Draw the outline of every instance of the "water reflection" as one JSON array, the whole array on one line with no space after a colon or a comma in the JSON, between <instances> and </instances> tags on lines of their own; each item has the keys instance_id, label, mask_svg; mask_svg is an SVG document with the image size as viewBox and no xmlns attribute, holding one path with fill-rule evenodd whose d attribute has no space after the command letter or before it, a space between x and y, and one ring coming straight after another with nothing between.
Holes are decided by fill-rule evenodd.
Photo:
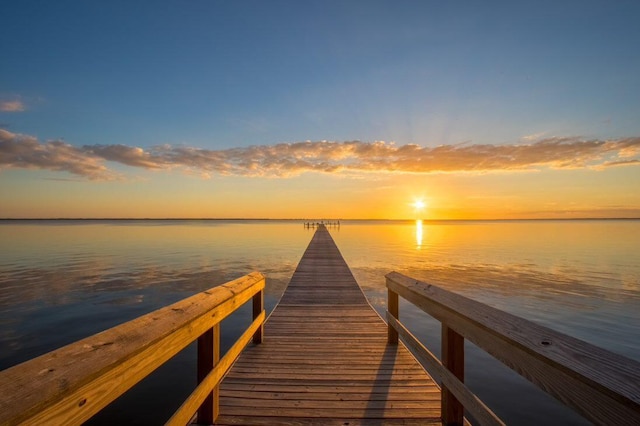
<instances>
[{"instance_id":1,"label":"water reflection","mask_svg":"<svg viewBox=\"0 0 640 426\"><path fill-rule=\"evenodd\" d=\"M0 340L0 370L181 299L256 270L263 272L267 277L266 300L278 301L309 239L308 235L299 232L299 223L268 222L258 225L246 222L212 221L206 222L184 221L163 222L159 221L126 221L0 222Z\"/></svg>"},{"instance_id":2,"label":"water reflection","mask_svg":"<svg viewBox=\"0 0 640 426\"><path fill-rule=\"evenodd\" d=\"M422 220L416 220L416 247L417 249L421 249L423 241L423 225Z\"/></svg>"},{"instance_id":3,"label":"water reflection","mask_svg":"<svg viewBox=\"0 0 640 426\"><path fill-rule=\"evenodd\" d=\"M125 321L254 270L262 271L267 277L265 305L273 307L285 287L311 237L297 222L159 221L0 222L0 370ZM640 264L638 260L640 221L600 221L438 222L415 220L399 222L348 221L330 232L373 306L382 314L386 308L385 274L394 270L465 295L635 359L640 359ZM174 378L171 366L168 373L162 373L144 397L131 397L114 411L127 413L128 423L137 415L149 423L148 412L183 401L174 391L194 378ZM492 384L478 387L491 400L500 400L516 394L519 401L530 401L529 393L514 391L507 379L470 354L476 372L491 371ZM439 323L430 335L423 316L413 316L410 306L402 306L407 325L433 341L439 341ZM227 332L231 343L247 324L230 319L223 327L223 343ZM523 425L522 416L544 411L527 406L503 417ZM139 410L141 400L160 403L151 410ZM105 417L104 424L118 423L114 417Z\"/></svg>"}]
</instances>

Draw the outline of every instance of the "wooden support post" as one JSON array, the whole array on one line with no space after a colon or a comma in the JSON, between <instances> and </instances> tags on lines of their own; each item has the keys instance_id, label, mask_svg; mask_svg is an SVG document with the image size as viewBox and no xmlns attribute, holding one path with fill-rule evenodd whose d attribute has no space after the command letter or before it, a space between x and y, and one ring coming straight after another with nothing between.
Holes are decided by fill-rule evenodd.
<instances>
[{"instance_id":1,"label":"wooden support post","mask_svg":"<svg viewBox=\"0 0 640 426\"><path fill-rule=\"evenodd\" d=\"M443 366L453 373L463 384L464 382L464 338L444 323L442 323L442 360ZM464 419L464 407L447 388L443 384L442 389L441 410L443 425L449 425L462 426Z\"/></svg>"},{"instance_id":2,"label":"wooden support post","mask_svg":"<svg viewBox=\"0 0 640 426\"><path fill-rule=\"evenodd\" d=\"M399 299L398 294L391 290L388 290L388 311L394 318L399 319ZM396 330L388 323L388 344L397 345L398 343L398 334Z\"/></svg>"},{"instance_id":3,"label":"wooden support post","mask_svg":"<svg viewBox=\"0 0 640 426\"><path fill-rule=\"evenodd\" d=\"M213 369L220 359L220 323L218 323L198 338L197 350L198 354L197 363L197 373L198 383L202 382L209 372ZM204 424L209 425L214 423L219 413L219 388L217 385L204 401L198 410L197 420L199 424Z\"/></svg>"},{"instance_id":4,"label":"wooden support post","mask_svg":"<svg viewBox=\"0 0 640 426\"><path fill-rule=\"evenodd\" d=\"M261 313L264 309L264 291L263 289L256 293L253 297L253 320L255 320ZM258 344L262 343L263 338L264 324L262 324L258 329L253 336L253 343Z\"/></svg>"}]
</instances>

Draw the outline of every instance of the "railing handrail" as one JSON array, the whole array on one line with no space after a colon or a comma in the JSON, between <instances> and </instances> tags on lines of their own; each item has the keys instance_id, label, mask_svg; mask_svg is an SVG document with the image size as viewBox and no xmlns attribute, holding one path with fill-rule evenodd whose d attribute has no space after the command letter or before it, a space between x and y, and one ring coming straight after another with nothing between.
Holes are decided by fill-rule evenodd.
<instances>
[{"instance_id":1,"label":"railing handrail","mask_svg":"<svg viewBox=\"0 0 640 426\"><path fill-rule=\"evenodd\" d=\"M448 330L472 342L589 420L597 424L640 424L640 363L583 341L430 284L407 277L395 271L386 275L391 307L398 302L390 300L399 295L443 323L443 331ZM407 339L398 320L397 312L386 312L389 317L389 339L391 343L396 332Z\"/></svg>"},{"instance_id":2,"label":"railing handrail","mask_svg":"<svg viewBox=\"0 0 640 426\"><path fill-rule=\"evenodd\" d=\"M242 338L243 346L253 337L256 344L261 341L265 314L262 306L265 277L256 271L245 276L205 291L130 321L63 347L0 372L2 391L0 398L0 424L81 424L99 411L191 343L215 328L219 331L219 323L247 301L254 299L254 321ZM216 370L214 374L204 374L208 388L202 400L216 387L226 371L210 365L208 370ZM233 359L223 359L227 368L233 363ZM234 353L236 357L242 349L236 343ZM219 333L215 333L216 342L219 351Z\"/></svg>"}]
</instances>

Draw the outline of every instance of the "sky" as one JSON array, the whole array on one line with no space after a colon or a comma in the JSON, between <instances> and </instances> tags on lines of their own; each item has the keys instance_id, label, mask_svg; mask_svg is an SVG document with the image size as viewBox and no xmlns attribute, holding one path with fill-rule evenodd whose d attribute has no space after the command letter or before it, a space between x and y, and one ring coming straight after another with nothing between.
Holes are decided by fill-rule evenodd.
<instances>
[{"instance_id":1,"label":"sky","mask_svg":"<svg viewBox=\"0 0 640 426\"><path fill-rule=\"evenodd\" d=\"M640 2L634 1L298 1L114 1L104 2L20 0L3 2L0 46L0 218L270 218L467 219L611 217L640 217Z\"/></svg>"}]
</instances>

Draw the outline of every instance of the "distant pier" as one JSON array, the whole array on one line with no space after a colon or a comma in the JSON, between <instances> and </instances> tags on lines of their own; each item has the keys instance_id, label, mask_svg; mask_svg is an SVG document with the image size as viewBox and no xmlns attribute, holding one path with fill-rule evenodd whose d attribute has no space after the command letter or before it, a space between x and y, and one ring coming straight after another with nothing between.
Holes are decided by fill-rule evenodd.
<instances>
[{"instance_id":1,"label":"distant pier","mask_svg":"<svg viewBox=\"0 0 640 426\"><path fill-rule=\"evenodd\" d=\"M329 228L339 228L340 226L340 220L321 220L317 221L305 221L304 223L304 227L307 228L319 228L317 227L323 226Z\"/></svg>"}]
</instances>

